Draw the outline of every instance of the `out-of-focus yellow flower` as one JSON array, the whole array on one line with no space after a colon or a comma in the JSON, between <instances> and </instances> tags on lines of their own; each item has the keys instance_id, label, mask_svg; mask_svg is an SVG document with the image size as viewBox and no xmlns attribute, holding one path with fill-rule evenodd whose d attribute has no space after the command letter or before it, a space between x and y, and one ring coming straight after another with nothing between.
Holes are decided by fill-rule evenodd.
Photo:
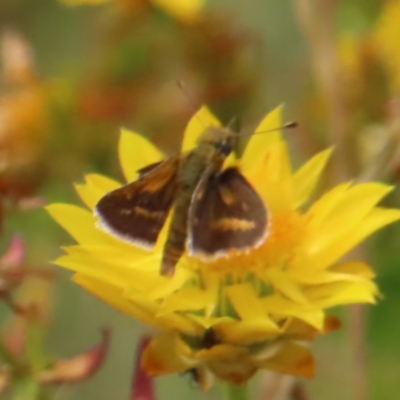
<instances>
[{"instance_id":1,"label":"out-of-focus yellow flower","mask_svg":"<svg viewBox=\"0 0 400 400\"><path fill-rule=\"evenodd\" d=\"M152 0L152 3L166 12L179 19L185 21L191 21L195 19L198 15L202 9L204 5L204 0Z\"/></svg>"},{"instance_id":2,"label":"out-of-focus yellow flower","mask_svg":"<svg viewBox=\"0 0 400 400\"><path fill-rule=\"evenodd\" d=\"M39 84L26 87L15 93L0 98L0 152L1 156L0 167L1 172L19 168L30 164L35 161L45 136L45 129L47 122L46 97L46 93L43 87Z\"/></svg>"},{"instance_id":3,"label":"out-of-focus yellow flower","mask_svg":"<svg viewBox=\"0 0 400 400\"><path fill-rule=\"evenodd\" d=\"M176 18L185 22L191 22L196 19L196 18L204 6L204 0L148 0L150 3ZM94 5L112 2L112 0L59 0L68 5L80 5L84 4L89 5ZM136 3L143 3L143 0L114 0L114 2L130 7Z\"/></svg>"},{"instance_id":4,"label":"out-of-focus yellow flower","mask_svg":"<svg viewBox=\"0 0 400 400\"><path fill-rule=\"evenodd\" d=\"M65 248L67 254L56 260L56 264L75 271L74 281L109 304L139 320L156 328L160 333L150 343L144 353L142 363L145 370L154 375L190 370L205 390L214 376L234 384L243 383L259 369L268 369L287 374L309 377L313 376L313 355L305 343L338 327L338 321L326 315L326 309L339 305L355 303L374 303L378 288L372 281L374 274L368 265L360 261L338 262L342 256L376 230L400 218L400 210L379 208L375 205L393 188L379 183L354 184L346 182L325 193L314 204L304 207L318 182L321 173L331 153L331 149L319 153L295 172L291 167L286 143L278 132L252 136L240 161L230 157L230 162L240 165L241 170L263 199L270 216L270 233L262 246L247 253L207 262L184 255L180 260L172 277L159 276L161 255L168 227L164 227L154 250L149 252L123 242L96 228L96 217L91 213L97 201L107 192L121 186L118 182L96 174L86 175L86 183L76 185L77 191L89 210L66 204L55 204L48 207L49 214L77 240L78 245ZM119 148L120 161L127 182L135 179L139 168L163 158L159 150L138 134L122 130ZM206 125L220 125L215 117L204 107L189 123L183 143L183 151L190 150ZM264 131L281 125L280 108L265 117L256 131Z\"/></svg>"},{"instance_id":5,"label":"out-of-focus yellow flower","mask_svg":"<svg viewBox=\"0 0 400 400\"><path fill-rule=\"evenodd\" d=\"M373 39L385 65L388 69L392 77L393 91L398 92L400 88L400 43L398 39L400 35L400 26L398 22L400 17L400 0L390 0L385 3L373 33Z\"/></svg>"},{"instance_id":6,"label":"out-of-focus yellow flower","mask_svg":"<svg viewBox=\"0 0 400 400\"><path fill-rule=\"evenodd\" d=\"M385 64L383 62L379 48L370 35L343 35L338 42L337 48L340 68L343 92L348 109L358 113L362 109L362 115L370 121L379 121L385 116L386 110L385 106L391 90L393 89L393 77L389 74Z\"/></svg>"},{"instance_id":7,"label":"out-of-focus yellow flower","mask_svg":"<svg viewBox=\"0 0 400 400\"><path fill-rule=\"evenodd\" d=\"M1 38L2 56L4 63L1 73L4 86L0 100L0 171L14 169L30 164L36 158L44 137L47 120L47 114L44 85L40 83L36 77L32 52L31 48L24 38L15 31L6 31Z\"/></svg>"},{"instance_id":8,"label":"out-of-focus yellow flower","mask_svg":"<svg viewBox=\"0 0 400 400\"><path fill-rule=\"evenodd\" d=\"M16 199L29 195L30 191L41 179L36 172L38 168L38 160L45 140L47 136L48 118L48 87L37 78L34 66L33 52L29 44L18 32L10 31L5 31L1 38L1 54L3 62L0 79L0 191L3 195Z\"/></svg>"},{"instance_id":9,"label":"out-of-focus yellow flower","mask_svg":"<svg viewBox=\"0 0 400 400\"><path fill-rule=\"evenodd\" d=\"M338 49L337 49L339 61L344 77L345 83L350 85L345 87L349 89L347 90L357 91L357 93L362 92L367 84L365 81L363 58L361 55L363 47L368 41L358 37L348 35L346 36L342 36L338 42Z\"/></svg>"},{"instance_id":10,"label":"out-of-focus yellow flower","mask_svg":"<svg viewBox=\"0 0 400 400\"><path fill-rule=\"evenodd\" d=\"M60 0L64 3L68 5L74 6L75 5L85 5L83 4L90 5L95 5L110 2L110 0Z\"/></svg>"}]
</instances>

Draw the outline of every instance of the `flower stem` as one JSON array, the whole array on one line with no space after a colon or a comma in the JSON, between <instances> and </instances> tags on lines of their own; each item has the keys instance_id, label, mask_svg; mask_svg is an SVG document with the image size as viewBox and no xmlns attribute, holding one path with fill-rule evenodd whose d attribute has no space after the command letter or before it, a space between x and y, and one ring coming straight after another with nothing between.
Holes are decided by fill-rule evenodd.
<instances>
[{"instance_id":1,"label":"flower stem","mask_svg":"<svg viewBox=\"0 0 400 400\"><path fill-rule=\"evenodd\" d=\"M12 400L38 400L40 395L40 386L32 377L26 376L14 381L13 386L13 395Z\"/></svg>"},{"instance_id":2,"label":"flower stem","mask_svg":"<svg viewBox=\"0 0 400 400\"><path fill-rule=\"evenodd\" d=\"M225 399L228 400L248 400L248 396L247 389L248 389L247 385L235 386L229 384L225 384Z\"/></svg>"}]
</instances>

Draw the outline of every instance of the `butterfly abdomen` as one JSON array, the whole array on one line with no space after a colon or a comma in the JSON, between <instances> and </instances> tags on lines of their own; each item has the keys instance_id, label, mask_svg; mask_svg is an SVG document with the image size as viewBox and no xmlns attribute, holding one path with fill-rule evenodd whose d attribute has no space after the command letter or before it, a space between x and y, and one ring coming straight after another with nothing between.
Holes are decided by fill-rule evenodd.
<instances>
[{"instance_id":1,"label":"butterfly abdomen","mask_svg":"<svg viewBox=\"0 0 400 400\"><path fill-rule=\"evenodd\" d=\"M175 266L183 254L185 250L187 234L188 208L190 205L190 193L183 192L178 194L175 202L174 209L166 243L164 249L160 273L163 275L172 275L174 271Z\"/></svg>"},{"instance_id":2,"label":"butterfly abdomen","mask_svg":"<svg viewBox=\"0 0 400 400\"><path fill-rule=\"evenodd\" d=\"M220 170L223 159L220 161L215 159L215 154L214 149L209 146L202 146L200 145L191 153L187 157L183 159L178 172L178 184L179 188L173 205L174 209L166 243L163 254L160 273L163 275L172 275L174 271L175 266L185 251L188 234L188 227L189 211L194 193L200 181L206 173L206 171L210 171L210 164L215 170Z\"/></svg>"}]
</instances>

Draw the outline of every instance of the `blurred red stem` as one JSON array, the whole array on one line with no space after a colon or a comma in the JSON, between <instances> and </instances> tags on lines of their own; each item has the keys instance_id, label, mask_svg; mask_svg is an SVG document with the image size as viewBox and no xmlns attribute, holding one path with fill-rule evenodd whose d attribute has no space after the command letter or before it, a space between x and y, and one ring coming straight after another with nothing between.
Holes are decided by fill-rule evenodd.
<instances>
[{"instance_id":1,"label":"blurred red stem","mask_svg":"<svg viewBox=\"0 0 400 400\"><path fill-rule=\"evenodd\" d=\"M138 344L136 358L135 357L134 373L132 381L131 400L155 400L155 397L152 378L142 369L141 364L141 357L143 352L149 343L151 339L148 337L143 337Z\"/></svg>"}]
</instances>

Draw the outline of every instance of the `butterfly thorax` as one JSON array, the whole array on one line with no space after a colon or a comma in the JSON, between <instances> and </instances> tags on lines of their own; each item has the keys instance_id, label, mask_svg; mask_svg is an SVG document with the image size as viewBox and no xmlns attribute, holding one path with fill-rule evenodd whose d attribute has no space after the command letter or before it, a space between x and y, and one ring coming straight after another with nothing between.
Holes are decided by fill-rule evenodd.
<instances>
[{"instance_id":1,"label":"butterfly thorax","mask_svg":"<svg viewBox=\"0 0 400 400\"><path fill-rule=\"evenodd\" d=\"M170 227L164 251L161 269L161 273L167 275L172 274L176 264L184 252L186 245L188 225L188 217L194 194L201 181L206 180L212 175L221 170L225 159L232 152L232 132L225 128L208 128L198 140L196 148L185 156L181 161L178 174L178 185L179 189L174 202L174 209Z\"/></svg>"},{"instance_id":2,"label":"butterfly thorax","mask_svg":"<svg viewBox=\"0 0 400 400\"><path fill-rule=\"evenodd\" d=\"M195 149L182 159L179 171L178 178L181 193L188 190L192 194L206 171L210 174L221 169L225 159L232 152L233 140L234 135L228 128L213 127L207 129L198 139Z\"/></svg>"}]
</instances>

